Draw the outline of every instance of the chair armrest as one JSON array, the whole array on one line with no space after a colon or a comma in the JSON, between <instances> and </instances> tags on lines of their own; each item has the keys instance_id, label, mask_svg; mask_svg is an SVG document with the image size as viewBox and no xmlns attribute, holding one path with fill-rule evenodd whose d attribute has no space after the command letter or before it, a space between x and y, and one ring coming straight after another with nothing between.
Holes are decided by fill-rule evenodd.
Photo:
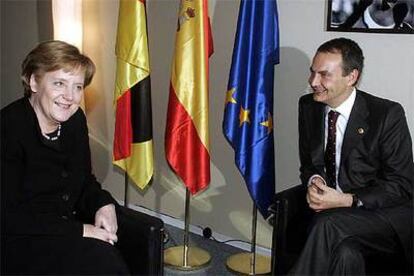
<instances>
[{"instance_id":1,"label":"chair armrest","mask_svg":"<svg viewBox=\"0 0 414 276\"><path fill-rule=\"evenodd\" d=\"M163 275L164 226L161 219L123 207L118 208L120 214L118 222L121 230L126 228L127 232L119 233L120 241L118 245L133 275ZM121 237L124 242L125 243L121 244Z\"/></svg>"},{"instance_id":2,"label":"chair armrest","mask_svg":"<svg viewBox=\"0 0 414 276\"><path fill-rule=\"evenodd\" d=\"M298 185L293 187L275 194L274 198L274 202L280 202L285 206L284 211L287 217L285 218L288 220L301 214L308 208L306 201L306 190L303 185Z\"/></svg>"},{"instance_id":3,"label":"chair armrest","mask_svg":"<svg viewBox=\"0 0 414 276\"><path fill-rule=\"evenodd\" d=\"M278 193L274 197L274 202L269 211L273 214L272 259L272 270L274 275L279 275L287 273L301 248L306 238L306 228L305 224L308 219L309 211L310 210L306 202L306 188L302 185L298 185Z\"/></svg>"}]
</instances>

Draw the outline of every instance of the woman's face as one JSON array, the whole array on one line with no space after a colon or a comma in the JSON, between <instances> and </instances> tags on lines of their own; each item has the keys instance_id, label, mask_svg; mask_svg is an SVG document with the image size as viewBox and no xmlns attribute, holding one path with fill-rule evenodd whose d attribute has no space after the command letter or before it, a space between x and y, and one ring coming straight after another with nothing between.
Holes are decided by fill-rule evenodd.
<instances>
[{"instance_id":1,"label":"woman's face","mask_svg":"<svg viewBox=\"0 0 414 276\"><path fill-rule=\"evenodd\" d=\"M55 71L44 73L43 76L36 78L33 74L30 79L30 85L32 92L30 99L41 125L51 127L58 125L58 124L66 121L78 110L84 91L84 71L82 70L69 71L67 72L61 69Z\"/></svg>"}]
</instances>

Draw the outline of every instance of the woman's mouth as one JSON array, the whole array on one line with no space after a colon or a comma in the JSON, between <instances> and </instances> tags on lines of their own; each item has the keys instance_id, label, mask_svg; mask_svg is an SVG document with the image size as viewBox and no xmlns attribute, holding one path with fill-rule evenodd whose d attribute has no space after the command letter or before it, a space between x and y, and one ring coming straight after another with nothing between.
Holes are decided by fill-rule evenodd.
<instances>
[{"instance_id":1,"label":"woman's mouth","mask_svg":"<svg viewBox=\"0 0 414 276\"><path fill-rule=\"evenodd\" d=\"M61 108L65 109L69 109L71 105L72 104L66 104L62 103L56 102L54 103Z\"/></svg>"}]
</instances>

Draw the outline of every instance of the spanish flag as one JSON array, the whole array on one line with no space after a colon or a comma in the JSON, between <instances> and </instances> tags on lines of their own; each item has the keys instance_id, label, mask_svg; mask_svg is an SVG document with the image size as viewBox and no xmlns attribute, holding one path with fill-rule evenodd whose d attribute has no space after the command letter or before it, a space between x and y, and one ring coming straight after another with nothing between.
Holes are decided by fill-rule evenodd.
<instances>
[{"instance_id":1,"label":"spanish flag","mask_svg":"<svg viewBox=\"0 0 414 276\"><path fill-rule=\"evenodd\" d=\"M208 89L209 57L213 51L211 32L208 14L208 0L199 0L189 1L181 0L179 8L174 56L173 61L170 88L165 141L166 157L169 164L174 171L182 180L190 192L194 194L206 188L210 181L209 127L208 122Z\"/></svg>"},{"instance_id":2,"label":"spanish flag","mask_svg":"<svg viewBox=\"0 0 414 276\"><path fill-rule=\"evenodd\" d=\"M113 163L123 169L135 183L138 187L142 189L148 184L152 177L153 173L153 153L152 130L152 112L151 108L149 54L148 49L145 2L144 0L121 0L119 9L118 28L116 45L117 67L115 94L116 113L113 155Z\"/></svg>"}]
</instances>

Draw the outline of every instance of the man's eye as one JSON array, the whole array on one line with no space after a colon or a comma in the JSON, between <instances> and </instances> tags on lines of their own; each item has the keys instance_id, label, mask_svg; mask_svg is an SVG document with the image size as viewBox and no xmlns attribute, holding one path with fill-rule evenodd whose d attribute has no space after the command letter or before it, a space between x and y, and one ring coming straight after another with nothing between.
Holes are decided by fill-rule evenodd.
<instances>
[{"instance_id":1,"label":"man's eye","mask_svg":"<svg viewBox=\"0 0 414 276\"><path fill-rule=\"evenodd\" d=\"M55 81L57 82L54 82L54 85L59 87L63 86L63 82L59 81Z\"/></svg>"},{"instance_id":2,"label":"man's eye","mask_svg":"<svg viewBox=\"0 0 414 276\"><path fill-rule=\"evenodd\" d=\"M79 85L77 87L76 85L76 89L79 91L82 91L83 90L83 86Z\"/></svg>"}]
</instances>

